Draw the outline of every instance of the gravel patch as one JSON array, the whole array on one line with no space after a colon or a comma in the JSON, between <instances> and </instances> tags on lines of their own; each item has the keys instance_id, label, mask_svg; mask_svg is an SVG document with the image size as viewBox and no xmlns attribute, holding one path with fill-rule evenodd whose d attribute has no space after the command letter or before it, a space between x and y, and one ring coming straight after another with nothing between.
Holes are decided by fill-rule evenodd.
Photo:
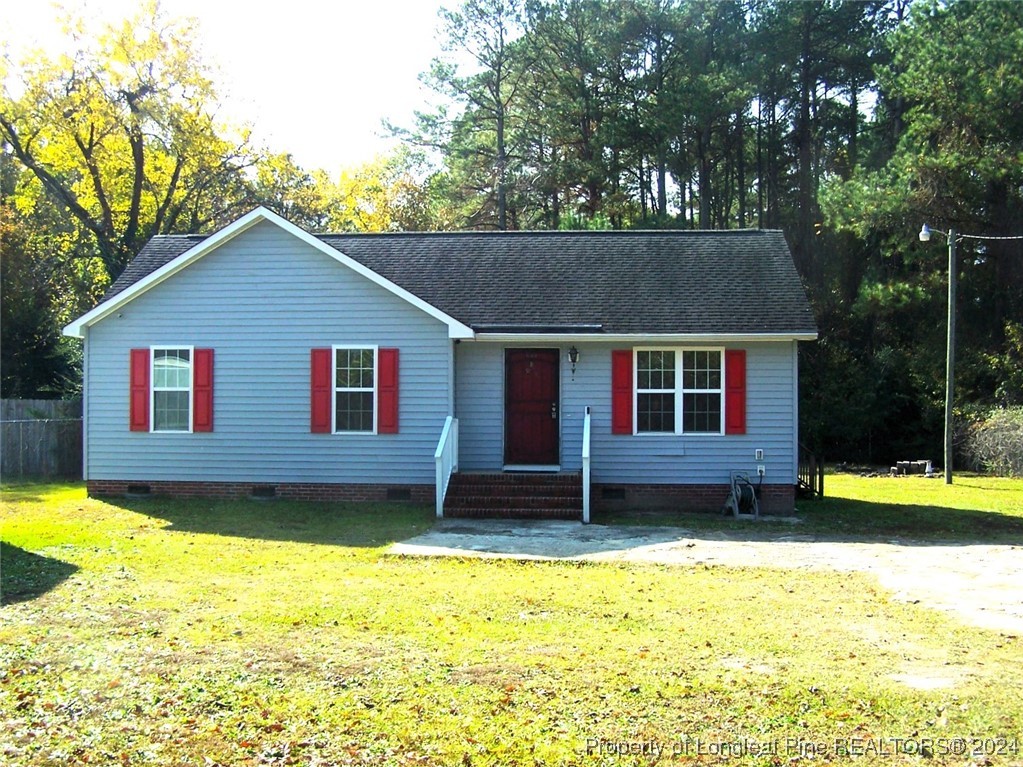
<instances>
[{"instance_id":1,"label":"gravel patch","mask_svg":"<svg viewBox=\"0 0 1023 767\"><path fill-rule=\"evenodd\" d=\"M757 531L701 533L676 528L603 526L561 521L476 520L442 520L428 532L392 546L391 553L405 555L553 559L609 562L641 562L684 566L711 565L797 569L821 569L870 573L900 601L952 612L971 625L1004 632L1023 633L1023 546L943 543L892 540L884 542L823 539L797 534L764 534Z\"/></svg>"}]
</instances>

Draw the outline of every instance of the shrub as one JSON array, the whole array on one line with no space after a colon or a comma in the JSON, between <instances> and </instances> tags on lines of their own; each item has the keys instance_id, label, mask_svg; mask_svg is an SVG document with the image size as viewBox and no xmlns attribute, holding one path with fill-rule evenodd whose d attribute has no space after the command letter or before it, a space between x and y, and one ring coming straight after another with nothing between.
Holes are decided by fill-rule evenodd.
<instances>
[{"instance_id":1,"label":"shrub","mask_svg":"<svg viewBox=\"0 0 1023 767\"><path fill-rule=\"evenodd\" d=\"M1004 476L1023 476L1023 406L993 410L971 427L966 446L967 455L974 468Z\"/></svg>"}]
</instances>

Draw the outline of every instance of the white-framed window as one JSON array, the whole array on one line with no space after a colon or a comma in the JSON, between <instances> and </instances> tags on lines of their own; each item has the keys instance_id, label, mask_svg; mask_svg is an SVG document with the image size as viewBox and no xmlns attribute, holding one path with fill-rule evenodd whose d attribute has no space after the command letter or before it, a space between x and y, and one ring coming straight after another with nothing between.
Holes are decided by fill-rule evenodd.
<instances>
[{"instance_id":1,"label":"white-framed window","mask_svg":"<svg viewBox=\"0 0 1023 767\"><path fill-rule=\"evenodd\" d=\"M674 433L676 429L676 354L674 350L636 350L636 423L638 433Z\"/></svg>"},{"instance_id":2,"label":"white-framed window","mask_svg":"<svg viewBox=\"0 0 1023 767\"><path fill-rule=\"evenodd\" d=\"M192 374L193 346L182 347L154 346L151 350L151 417L152 431L190 433L192 429L192 394L193 378Z\"/></svg>"},{"instance_id":3,"label":"white-framed window","mask_svg":"<svg viewBox=\"0 0 1023 767\"><path fill-rule=\"evenodd\" d=\"M724 434L723 349L653 348L635 350L635 422L637 434Z\"/></svg>"},{"instance_id":4,"label":"white-framed window","mask_svg":"<svg viewBox=\"0 0 1023 767\"><path fill-rule=\"evenodd\" d=\"M682 433L722 433L724 429L723 386L723 353L719 350L682 350Z\"/></svg>"},{"instance_id":5,"label":"white-framed window","mask_svg":"<svg viewBox=\"0 0 1023 767\"><path fill-rule=\"evenodd\" d=\"M334 433L366 433L375 434L377 430L377 346L360 346L334 345L333 350L334 392L333 429Z\"/></svg>"}]
</instances>

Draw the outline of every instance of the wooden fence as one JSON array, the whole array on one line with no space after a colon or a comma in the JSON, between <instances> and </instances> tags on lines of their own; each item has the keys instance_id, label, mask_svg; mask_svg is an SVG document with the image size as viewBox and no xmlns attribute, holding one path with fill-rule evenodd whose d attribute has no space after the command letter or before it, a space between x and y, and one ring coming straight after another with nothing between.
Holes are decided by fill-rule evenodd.
<instances>
[{"instance_id":1,"label":"wooden fence","mask_svg":"<svg viewBox=\"0 0 1023 767\"><path fill-rule=\"evenodd\" d=\"M797 472L797 491L812 498L824 496L824 462L801 443L798 446L799 450Z\"/></svg>"},{"instance_id":2,"label":"wooden fence","mask_svg":"<svg viewBox=\"0 0 1023 767\"><path fill-rule=\"evenodd\" d=\"M0 400L0 475L5 479L58 477L77 478L82 477L82 436L81 401L36 400Z\"/></svg>"}]
</instances>

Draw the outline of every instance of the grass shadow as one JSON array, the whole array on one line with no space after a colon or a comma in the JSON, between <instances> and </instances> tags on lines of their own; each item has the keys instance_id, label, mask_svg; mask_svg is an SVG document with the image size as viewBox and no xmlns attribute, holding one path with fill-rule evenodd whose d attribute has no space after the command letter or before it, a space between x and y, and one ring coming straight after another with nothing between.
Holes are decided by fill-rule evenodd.
<instances>
[{"instance_id":1,"label":"grass shadow","mask_svg":"<svg viewBox=\"0 0 1023 767\"><path fill-rule=\"evenodd\" d=\"M968 545L982 543L1023 544L1023 515L988 510L945 507L940 505L895 503L834 497L799 502L796 521L741 521L718 514L683 512L596 512L593 517L594 526L635 526L685 529L687 537L722 536L735 540L769 540L784 537L806 537L824 541L885 541L909 545L940 542ZM171 530L255 539L366 548L376 548L415 537L432 528L436 520L432 507L406 503L324 502L243 499L233 500L156 498L105 498L114 506L167 522Z\"/></svg>"},{"instance_id":2,"label":"grass shadow","mask_svg":"<svg viewBox=\"0 0 1023 767\"><path fill-rule=\"evenodd\" d=\"M0 540L0 604L5 605L34 599L46 593L62 583L79 569L75 565L56 559L36 554Z\"/></svg>"},{"instance_id":3,"label":"grass shadow","mask_svg":"<svg viewBox=\"0 0 1023 767\"><path fill-rule=\"evenodd\" d=\"M1023 544L1023 516L989 509L952 508L933 504L890 504L842 498L826 498L802 503L799 512L808 531L834 532L839 534L949 541L968 543L994 543Z\"/></svg>"},{"instance_id":4,"label":"grass shadow","mask_svg":"<svg viewBox=\"0 0 1023 767\"><path fill-rule=\"evenodd\" d=\"M243 499L233 500L195 499L177 499L157 496L150 498L102 498L110 505L167 522L171 530L274 541L282 541L354 547L378 547L419 534L433 525L434 517L432 507L405 503L325 502Z\"/></svg>"},{"instance_id":5,"label":"grass shadow","mask_svg":"<svg viewBox=\"0 0 1023 767\"><path fill-rule=\"evenodd\" d=\"M953 508L926 504L900 504L827 497L821 499L802 501L797 504L797 521L742 521L719 514L706 513L631 511L595 513L594 523L617 526L655 526L680 527L698 533L725 533L729 538L757 540L782 536L809 536L819 540L880 540L908 545L937 542L966 544L1023 544L1023 516L989 510Z\"/></svg>"}]
</instances>

